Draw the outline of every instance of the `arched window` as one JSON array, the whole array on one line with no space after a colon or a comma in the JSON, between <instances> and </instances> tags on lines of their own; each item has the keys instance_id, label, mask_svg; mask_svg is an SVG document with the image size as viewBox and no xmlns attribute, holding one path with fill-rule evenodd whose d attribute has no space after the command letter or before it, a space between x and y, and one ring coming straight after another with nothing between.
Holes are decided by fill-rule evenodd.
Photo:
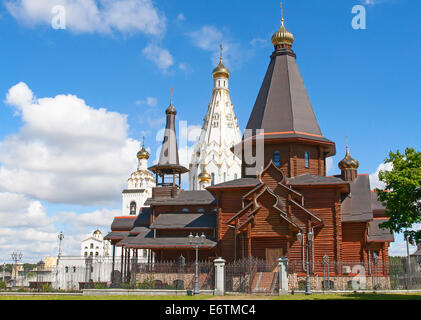
<instances>
[{"instance_id":1,"label":"arched window","mask_svg":"<svg viewBox=\"0 0 421 320\"><path fill-rule=\"evenodd\" d=\"M310 168L310 154L309 152L305 152L305 166L306 168Z\"/></svg>"},{"instance_id":2,"label":"arched window","mask_svg":"<svg viewBox=\"0 0 421 320\"><path fill-rule=\"evenodd\" d=\"M85 258L88 254L88 252L85 252L84 254Z\"/></svg>"},{"instance_id":3,"label":"arched window","mask_svg":"<svg viewBox=\"0 0 421 320\"><path fill-rule=\"evenodd\" d=\"M212 186L215 185L215 175L213 172L211 175L211 184Z\"/></svg>"},{"instance_id":4,"label":"arched window","mask_svg":"<svg viewBox=\"0 0 421 320\"><path fill-rule=\"evenodd\" d=\"M279 167L281 165L280 160L280 153L277 149L274 153L273 158L274 164Z\"/></svg>"},{"instance_id":5,"label":"arched window","mask_svg":"<svg viewBox=\"0 0 421 320\"><path fill-rule=\"evenodd\" d=\"M226 172L224 172L224 182L226 182Z\"/></svg>"},{"instance_id":6,"label":"arched window","mask_svg":"<svg viewBox=\"0 0 421 320\"><path fill-rule=\"evenodd\" d=\"M130 207L130 215L136 215L136 202L131 202Z\"/></svg>"},{"instance_id":7,"label":"arched window","mask_svg":"<svg viewBox=\"0 0 421 320\"><path fill-rule=\"evenodd\" d=\"M99 256L99 252L97 252L96 251L95 256Z\"/></svg>"},{"instance_id":8,"label":"arched window","mask_svg":"<svg viewBox=\"0 0 421 320\"><path fill-rule=\"evenodd\" d=\"M91 242L90 247L91 250L92 248L93 250L94 246Z\"/></svg>"},{"instance_id":9,"label":"arched window","mask_svg":"<svg viewBox=\"0 0 421 320\"><path fill-rule=\"evenodd\" d=\"M234 177L234 179L237 180L238 178L238 176L235 172Z\"/></svg>"}]
</instances>

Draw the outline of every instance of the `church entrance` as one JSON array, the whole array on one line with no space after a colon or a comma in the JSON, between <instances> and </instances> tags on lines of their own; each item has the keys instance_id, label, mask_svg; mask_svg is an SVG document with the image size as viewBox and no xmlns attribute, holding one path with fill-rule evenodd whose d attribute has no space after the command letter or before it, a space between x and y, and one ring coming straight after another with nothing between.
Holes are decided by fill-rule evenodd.
<instances>
[{"instance_id":1,"label":"church entrance","mask_svg":"<svg viewBox=\"0 0 421 320\"><path fill-rule=\"evenodd\" d=\"M266 260L266 264L272 268L273 265L273 272L277 267L278 263L278 259L282 257L283 255L283 249L281 248L266 248L266 255L265 253Z\"/></svg>"}]
</instances>

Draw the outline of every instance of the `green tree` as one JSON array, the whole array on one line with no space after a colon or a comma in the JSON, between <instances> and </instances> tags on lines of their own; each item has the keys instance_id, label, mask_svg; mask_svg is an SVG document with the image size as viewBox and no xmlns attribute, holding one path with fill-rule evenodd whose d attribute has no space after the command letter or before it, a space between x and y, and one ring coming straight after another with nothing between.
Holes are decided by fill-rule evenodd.
<instances>
[{"instance_id":1,"label":"green tree","mask_svg":"<svg viewBox=\"0 0 421 320\"><path fill-rule=\"evenodd\" d=\"M391 171L380 171L378 179L386 184L385 190L376 189L378 194L378 198L386 208L386 215L390 217L389 221L382 224L381 228L387 228L397 233L403 232L405 239L409 240L412 245L421 241L421 231L415 231L411 230L416 223L421 223L421 194L420 190L421 184L421 153L412 148L407 148L404 155L398 151L389 153L389 157L385 161L386 164L392 164L393 168Z\"/></svg>"}]
</instances>

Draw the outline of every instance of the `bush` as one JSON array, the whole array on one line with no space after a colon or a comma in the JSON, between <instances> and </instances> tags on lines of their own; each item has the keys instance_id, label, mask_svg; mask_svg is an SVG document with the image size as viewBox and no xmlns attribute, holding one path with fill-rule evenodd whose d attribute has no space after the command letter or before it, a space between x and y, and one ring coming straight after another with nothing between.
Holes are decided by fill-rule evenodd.
<instances>
[{"instance_id":1,"label":"bush","mask_svg":"<svg viewBox=\"0 0 421 320\"><path fill-rule=\"evenodd\" d=\"M0 290L3 290L7 288L6 283L5 281L0 281Z\"/></svg>"},{"instance_id":2,"label":"bush","mask_svg":"<svg viewBox=\"0 0 421 320\"><path fill-rule=\"evenodd\" d=\"M98 290L103 289L107 289L107 288L106 284L102 283L95 283L94 285L94 289L100 289Z\"/></svg>"},{"instance_id":3,"label":"bush","mask_svg":"<svg viewBox=\"0 0 421 320\"><path fill-rule=\"evenodd\" d=\"M49 284L43 284L42 287L42 292L49 292L53 291L52 286Z\"/></svg>"},{"instance_id":4,"label":"bush","mask_svg":"<svg viewBox=\"0 0 421 320\"><path fill-rule=\"evenodd\" d=\"M155 289L156 285L156 283L153 277L154 276L148 276L144 281L144 282L138 285L138 289Z\"/></svg>"}]
</instances>

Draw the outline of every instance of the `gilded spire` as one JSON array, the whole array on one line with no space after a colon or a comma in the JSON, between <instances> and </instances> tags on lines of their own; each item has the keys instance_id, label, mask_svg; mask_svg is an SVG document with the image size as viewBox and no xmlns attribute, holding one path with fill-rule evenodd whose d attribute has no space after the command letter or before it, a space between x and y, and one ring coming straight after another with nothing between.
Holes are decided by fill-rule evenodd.
<instances>
[{"instance_id":1,"label":"gilded spire","mask_svg":"<svg viewBox=\"0 0 421 320\"><path fill-rule=\"evenodd\" d=\"M284 25L283 5L281 1L281 27L272 37L272 42L275 47L281 45L292 46L295 40L293 34L287 30L286 29Z\"/></svg>"},{"instance_id":2,"label":"gilded spire","mask_svg":"<svg viewBox=\"0 0 421 320\"><path fill-rule=\"evenodd\" d=\"M149 159L150 156L148 152L145 148L144 142L144 138L143 136L143 141L141 150L139 151L137 155L138 159L147 159L145 160Z\"/></svg>"},{"instance_id":3,"label":"gilded spire","mask_svg":"<svg viewBox=\"0 0 421 320\"><path fill-rule=\"evenodd\" d=\"M220 77L225 78L229 78L230 76L230 71L224 66L223 61L223 46L224 45L220 44L220 60L219 64L213 71L213 78L218 78Z\"/></svg>"},{"instance_id":4,"label":"gilded spire","mask_svg":"<svg viewBox=\"0 0 421 320\"><path fill-rule=\"evenodd\" d=\"M177 112L174 106L173 105L173 96L174 92L173 88L170 88L171 93L170 104L170 105L166 111L166 114L172 114L176 115L177 113Z\"/></svg>"},{"instance_id":5,"label":"gilded spire","mask_svg":"<svg viewBox=\"0 0 421 320\"><path fill-rule=\"evenodd\" d=\"M358 169L359 167L359 162L351 157L349 149L348 140L348 135L346 139L347 140L346 145L346 154L344 158L339 162L338 166L341 170L348 169Z\"/></svg>"}]
</instances>

